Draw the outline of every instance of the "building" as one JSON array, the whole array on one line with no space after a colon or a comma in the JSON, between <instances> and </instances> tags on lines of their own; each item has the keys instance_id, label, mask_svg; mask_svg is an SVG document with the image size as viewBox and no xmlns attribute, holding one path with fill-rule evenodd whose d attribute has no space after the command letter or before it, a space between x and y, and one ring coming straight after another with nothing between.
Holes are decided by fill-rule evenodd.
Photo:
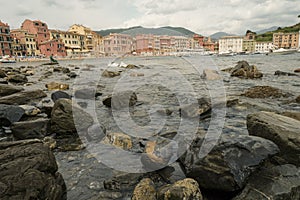
<instances>
[{"instance_id":1,"label":"building","mask_svg":"<svg viewBox=\"0 0 300 200\"><path fill-rule=\"evenodd\" d=\"M219 53L223 53L232 52L238 53L243 51L243 37L239 36L224 36L219 39Z\"/></svg>"},{"instance_id":2,"label":"building","mask_svg":"<svg viewBox=\"0 0 300 200\"><path fill-rule=\"evenodd\" d=\"M21 28L22 30L26 30L29 32L27 33L33 34L35 35L35 39L38 47L41 43L51 40L50 39L50 35L47 24L41 21L37 20L34 21L27 19L22 23Z\"/></svg>"},{"instance_id":3,"label":"building","mask_svg":"<svg viewBox=\"0 0 300 200\"><path fill-rule=\"evenodd\" d=\"M203 48L204 44L204 36L200 36L196 34L193 36L193 40L196 41L197 45L199 48Z\"/></svg>"},{"instance_id":4,"label":"building","mask_svg":"<svg viewBox=\"0 0 300 200\"><path fill-rule=\"evenodd\" d=\"M10 33L10 29L9 25L0 21L0 56L12 56L13 54L13 47L12 43L13 43Z\"/></svg>"},{"instance_id":5,"label":"building","mask_svg":"<svg viewBox=\"0 0 300 200\"><path fill-rule=\"evenodd\" d=\"M256 41L254 40L245 40L244 38L242 47L244 53L245 52L251 53L255 52L256 45Z\"/></svg>"},{"instance_id":6,"label":"building","mask_svg":"<svg viewBox=\"0 0 300 200\"><path fill-rule=\"evenodd\" d=\"M213 43L210 37L206 37L203 42L203 46L204 50L212 52L215 52L217 44L214 42Z\"/></svg>"},{"instance_id":7,"label":"building","mask_svg":"<svg viewBox=\"0 0 300 200\"><path fill-rule=\"evenodd\" d=\"M255 47L255 52L260 53L266 53L270 52L270 50L274 49L274 46L272 42L256 42Z\"/></svg>"},{"instance_id":8,"label":"building","mask_svg":"<svg viewBox=\"0 0 300 200\"><path fill-rule=\"evenodd\" d=\"M130 35L124 34L112 33L109 35L104 37L101 49L107 56L112 56L116 55L118 56L128 54L132 52L133 50L133 39Z\"/></svg>"},{"instance_id":9,"label":"building","mask_svg":"<svg viewBox=\"0 0 300 200\"><path fill-rule=\"evenodd\" d=\"M154 51L154 45L155 47L154 40L154 35L150 34L140 34L135 37L135 50L137 54L149 55L153 55Z\"/></svg>"},{"instance_id":10,"label":"building","mask_svg":"<svg viewBox=\"0 0 300 200\"><path fill-rule=\"evenodd\" d=\"M43 52L43 56L44 55L48 57L52 55L55 56L59 57L63 57L67 56L66 50L64 44L61 39L52 39L54 40L50 40L43 42L39 45L41 52Z\"/></svg>"},{"instance_id":11,"label":"building","mask_svg":"<svg viewBox=\"0 0 300 200\"><path fill-rule=\"evenodd\" d=\"M276 48L294 49L300 48L299 47L299 32L288 33L284 33L280 32L278 33L274 33L273 36L273 43Z\"/></svg>"},{"instance_id":12,"label":"building","mask_svg":"<svg viewBox=\"0 0 300 200\"><path fill-rule=\"evenodd\" d=\"M11 35L13 39L14 43L13 44L17 51L16 53L15 51L15 55L20 56L33 56L41 54L37 47L36 39L35 35L30 33L26 30L18 29L13 29L15 30L11 30ZM18 43L19 41L19 45Z\"/></svg>"},{"instance_id":13,"label":"building","mask_svg":"<svg viewBox=\"0 0 300 200\"><path fill-rule=\"evenodd\" d=\"M174 36L172 37L173 41L172 44L174 45L173 48L174 50L178 52L185 51L192 48L191 47L191 46L189 38L182 36Z\"/></svg>"}]
</instances>

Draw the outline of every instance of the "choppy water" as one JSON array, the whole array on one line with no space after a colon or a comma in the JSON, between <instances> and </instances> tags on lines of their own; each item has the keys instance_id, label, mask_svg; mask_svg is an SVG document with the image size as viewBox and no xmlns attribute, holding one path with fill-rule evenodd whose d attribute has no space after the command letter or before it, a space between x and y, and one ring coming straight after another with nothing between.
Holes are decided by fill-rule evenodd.
<instances>
[{"instance_id":1,"label":"choppy water","mask_svg":"<svg viewBox=\"0 0 300 200\"><path fill-rule=\"evenodd\" d=\"M276 70L291 72L295 69L300 67L300 54L268 56L262 55L228 57L206 56L176 57L150 57L108 58L90 59L78 61L60 61L61 66L70 67L79 74L79 78L68 80L62 75L57 76L53 75L48 79L38 81L39 76L47 70L47 66L40 66L36 68L37 74L28 79L35 84L28 86L28 89L37 88L44 88L44 84L53 80L68 83L72 85L70 92L77 88L95 88L100 84L103 95L94 101L75 99L79 103L87 103L87 109L100 124L105 127L107 132L118 132L123 131L136 136L139 132L143 135L147 130L151 134L158 134L178 130L181 125L182 120L179 115L178 110L180 105L192 102L197 98L206 97L212 100L226 98L240 98L240 104L226 109L223 128L219 131L223 133L247 134L246 117L250 113L262 110L279 112L286 111L300 111L300 105L289 102L300 94L300 77L289 76L273 76ZM77 152L55 153L59 166L59 170L63 175L67 184L69 199L74 200L88 199L103 191L103 181L112 176L115 171L98 162L87 150ZM224 80L219 81L204 81L200 76L205 68L218 70L235 66L239 60L246 60L251 65L256 65L264 74L264 78L255 80L235 78L224 72L220 72ZM137 94L139 103L131 112L129 116L120 118L120 113L114 115L111 111L102 104L103 97L121 89L134 90ZM272 86L292 94L292 97L284 99L251 99L239 96L246 89L259 85ZM139 69L127 70L107 65L112 62L134 64L142 67ZM100 75L105 69L113 71L123 70L122 76L113 78L105 78ZM212 125L210 119L204 119L196 125L207 130ZM169 116L156 115L156 110L168 109L174 112ZM115 164L119 162L117 157L109 152L101 152L108 158L115 159ZM36 66L41 63L19 63L9 66L30 65ZM131 73L143 73L145 76L131 77ZM79 65L79 70L73 67ZM118 126L115 118L119 119ZM125 169L130 167L124 165Z\"/></svg>"}]
</instances>

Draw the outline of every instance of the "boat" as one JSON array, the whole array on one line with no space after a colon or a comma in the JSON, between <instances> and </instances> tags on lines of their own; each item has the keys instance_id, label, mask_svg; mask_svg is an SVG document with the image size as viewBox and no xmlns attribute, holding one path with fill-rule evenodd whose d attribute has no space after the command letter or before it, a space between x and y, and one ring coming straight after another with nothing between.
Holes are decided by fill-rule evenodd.
<instances>
[{"instance_id":1,"label":"boat","mask_svg":"<svg viewBox=\"0 0 300 200\"><path fill-rule=\"evenodd\" d=\"M297 52L297 49L290 49L278 48L280 49L269 50L271 51L267 54L270 55L278 55L276 54L281 55L285 55L292 54Z\"/></svg>"},{"instance_id":2,"label":"boat","mask_svg":"<svg viewBox=\"0 0 300 200\"><path fill-rule=\"evenodd\" d=\"M237 53L230 51L226 52L221 52L218 54L216 55L225 57L229 56L233 56L237 55Z\"/></svg>"},{"instance_id":3,"label":"boat","mask_svg":"<svg viewBox=\"0 0 300 200\"><path fill-rule=\"evenodd\" d=\"M1 60L1 63L16 63L16 61L14 60Z\"/></svg>"},{"instance_id":4,"label":"boat","mask_svg":"<svg viewBox=\"0 0 300 200\"><path fill-rule=\"evenodd\" d=\"M0 62L3 63L16 63L16 60L13 58L8 57L10 56L4 56L0 58Z\"/></svg>"}]
</instances>

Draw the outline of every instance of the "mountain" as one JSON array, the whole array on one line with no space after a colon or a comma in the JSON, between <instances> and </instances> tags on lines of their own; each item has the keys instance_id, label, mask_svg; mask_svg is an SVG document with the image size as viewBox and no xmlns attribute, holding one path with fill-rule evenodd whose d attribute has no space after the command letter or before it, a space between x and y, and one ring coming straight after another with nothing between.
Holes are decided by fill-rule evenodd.
<instances>
[{"instance_id":1,"label":"mountain","mask_svg":"<svg viewBox=\"0 0 300 200\"><path fill-rule=\"evenodd\" d=\"M134 37L135 36L139 34L150 34L159 35L186 36L191 36L197 33L182 27L174 27L168 26L157 28L145 28L141 26L137 26L135 27L126 28L114 29L110 29L98 31L95 31L99 34L103 36L109 35L111 33L121 33L130 35Z\"/></svg>"},{"instance_id":2,"label":"mountain","mask_svg":"<svg viewBox=\"0 0 300 200\"><path fill-rule=\"evenodd\" d=\"M272 26L272 27L265 29L257 31L255 32L258 34L263 34L267 32L274 31L278 29L278 26Z\"/></svg>"},{"instance_id":3,"label":"mountain","mask_svg":"<svg viewBox=\"0 0 300 200\"><path fill-rule=\"evenodd\" d=\"M221 39L219 38L226 36L233 35L235 34L231 34L224 32L217 32L211 35L210 36L211 39L216 40Z\"/></svg>"}]
</instances>

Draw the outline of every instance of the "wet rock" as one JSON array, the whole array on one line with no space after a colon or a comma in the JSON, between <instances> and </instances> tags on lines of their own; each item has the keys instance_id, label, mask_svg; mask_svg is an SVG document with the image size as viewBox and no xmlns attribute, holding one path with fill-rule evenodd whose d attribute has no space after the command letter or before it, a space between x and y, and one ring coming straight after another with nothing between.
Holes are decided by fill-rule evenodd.
<instances>
[{"instance_id":1,"label":"wet rock","mask_svg":"<svg viewBox=\"0 0 300 200\"><path fill-rule=\"evenodd\" d=\"M171 185L166 185L159 189L157 197L158 200L167 200L184 199L201 200L203 199L199 187L198 183L195 180L188 178L187 179L181 180Z\"/></svg>"},{"instance_id":2,"label":"wet rock","mask_svg":"<svg viewBox=\"0 0 300 200\"><path fill-rule=\"evenodd\" d=\"M245 91L242 95L251 98L278 98L291 96L289 94L285 93L282 91L280 89L269 86L255 86Z\"/></svg>"},{"instance_id":3,"label":"wet rock","mask_svg":"<svg viewBox=\"0 0 300 200\"><path fill-rule=\"evenodd\" d=\"M67 84L55 82L51 82L45 85L48 90L67 90L69 89L69 85Z\"/></svg>"},{"instance_id":4,"label":"wet rock","mask_svg":"<svg viewBox=\"0 0 300 200\"><path fill-rule=\"evenodd\" d=\"M209 69L205 69L204 68L203 73L201 76L203 79L210 80L220 80L222 78L216 70Z\"/></svg>"},{"instance_id":5,"label":"wet rock","mask_svg":"<svg viewBox=\"0 0 300 200\"><path fill-rule=\"evenodd\" d=\"M144 75L144 73L140 73L134 72L129 75L132 77L143 77Z\"/></svg>"},{"instance_id":6,"label":"wet rock","mask_svg":"<svg viewBox=\"0 0 300 200\"><path fill-rule=\"evenodd\" d=\"M221 69L222 73L223 72L231 73L231 72L233 68L234 67L228 67L230 68Z\"/></svg>"},{"instance_id":7,"label":"wet rock","mask_svg":"<svg viewBox=\"0 0 300 200\"><path fill-rule=\"evenodd\" d=\"M113 109L120 110L118 109L126 108L130 106L134 106L135 105L137 101L137 97L135 93L131 91L123 91L125 92L114 93L114 94L107 97L103 100L103 104L108 107L112 107Z\"/></svg>"},{"instance_id":8,"label":"wet rock","mask_svg":"<svg viewBox=\"0 0 300 200\"><path fill-rule=\"evenodd\" d=\"M9 126L12 124L10 123L18 122L24 114L25 110L17 106L7 105L0 104L0 125L3 126Z\"/></svg>"},{"instance_id":9,"label":"wet rock","mask_svg":"<svg viewBox=\"0 0 300 200\"><path fill-rule=\"evenodd\" d=\"M20 92L24 90L22 87L19 87L11 85L4 84L0 84L0 97L7 96L15 93Z\"/></svg>"},{"instance_id":10,"label":"wet rock","mask_svg":"<svg viewBox=\"0 0 300 200\"><path fill-rule=\"evenodd\" d=\"M71 99L71 97L68 93L61 91L56 91L51 94L51 98L54 103L58 100L61 99Z\"/></svg>"},{"instance_id":11,"label":"wet rock","mask_svg":"<svg viewBox=\"0 0 300 200\"><path fill-rule=\"evenodd\" d=\"M52 153L43 143L38 140L22 140L24 141L10 142L6 142L0 143L0 186L1 190L0 199L4 200L21 199L42 199L65 200L67 199L66 186L62 177L57 171L57 166L54 155Z\"/></svg>"},{"instance_id":12,"label":"wet rock","mask_svg":"<svg viewBox=\"0 0 300 200\"><path fill-rule=\"evenodd\" d=\"M7 86L8 83L6 79L2 78L0 78L0 84L6 84Z\"/></svg>"},{"instance_id":13,"label":"wet rock","mask_svg":"<svg viewBox=\"0 0 300 200\"><path fill-rule=\"evenodd\" d=\"M251 78L251 79L255 78L259 78L263 77L263 75L262 73L258 71L257 67L253 65L251 67L247 61L239 61L237 65L231 70L231 76L241 77L246 78Z\"/></svg>"},{"instance_id":14,"label":"wet rock","mask_svg":"<svg viewBox=\"0 0 300 200\"><path fill-rule=\"evenodd\" d=\"M291 163L299 166L300 164L300 121L287 117L273 113L269 112L260 112L252 114L247 116L247 126L249 134L265 138L270 140L277 144L280 149L280 155L285 159Z\"/></svg>"},{"instance_id":15,"label":"wet rock","mask_svg":"<svg viewBox=\"0 0 300 200\"><path fill-rule=\"evenodd\" d=\"M247 185L240 195L232 200L252 200L256 199L263 200L270 200L268 199L277 200L293 200L300 199L300 168L293 165L287 164L288 165L275 166L268 168L264 168L257 173L256 173L251 176Z\"/></svg>"},{"instance_id":16,"label":"wet rock","mask_svg":"<svg viewBox=\"0 0 300 200\"><path fill-rule=\"evenodd\" d=\"M99 193L96 197L93 197L89 200L106 200L121 199L123 197L122 193L118 192L113 192L103 191Z\"/></svg>"},{"instance_id":17,"label":"wet rock","mask_svg":"<svg viewBox=\"0 0 300 200\"><path fill-rule=\"evenodd\" d=\"M53 74L53 72L52 71L48 71L43 74L46 78L47 77L54 75Z\"/></svg>"},{"instance_id":18,"label":"wet rock","mask_svg":"<svg viewBox=\"0 0 300 200\"><path fill-rule=\"evenodd\" d=\"M210 140L205 144L203 144L204 136L200 136L193 141L190 147L183 157L180 160L184 167L185 168L186 176L197 180L201 187L208 189L230 192L236 191L241 189L245 186L247 179L265 160L279 152L277 145L270 141L262 138L244 135L235 135L223 135L210 152L206 155L202 151L207 149L202 149L207 147L201 147L204 145L210 145Z\"/></svg>"},{"instance_id":19,"label":"wet rock","mask_svg":"<svg viewBox=\"0 0 300 200\"><path fill-rule=\"evenodd\" d=\"M7 96L3 97L0 98L0 104L8 104L12 105L15 104L22 105L27 104L31 102L37 101L47 96L42 90L33 90L31 91L24 91Z\"/></svg>"},{"instance_id":20,"label":"wet rock","mask_svg":"<svg viewBox=\"0 0 300 200\"><path fill-rule=\"evenodd\" d=\"M186 178L185 174L179 162L175 162L156 172L163 178L163 180L167 183L168 183L172 184L180 180L182 180Z\"/></svg>"},{"instance_id":21,"label":"wet rock","mask_svg":"<svg viewBox=\"0 0 300 200\"><path fill-rule=\"evenodd\" d=\"M55 103L51 113L51 131L57 135L59 137L71 136L75 136L76 138L76 133L80 131L86 131L93 123L93 118L87 113L78 107L72 105L72 100L66 99L60 99L55 102Z\"/></svg>"},{"instance_id":22,"label":"wet rock","mask_svg":"<svg viewBox=\"0 0 300 200\"><path fill-rule=\"evenodd\" d=\"M300 112L284 112L282 113L281 114L281 115L285 115L284 116L292 118L297 120L300 121Z\"/></svg>"},{"instance_id":23,"label":"wet rock","mask_svg":"<svg viewBox=\"0 0 300 200\"><path fill-rule=\"evenodd\" d=\"M52 150L53 150L57 147L57 143L55 139L52 137L46 137L43 139L43 143L47 146Z\"/></svg>"},{"instance_id":24,"label":"wet rock","mask_svg":"<svg viewBox=\"0 0 300 200\"><path fill-rule=\"evenodd\" d=\"M115 175L114 174L113 178L103 181L104 189L112 191L129 190L131 190L131 192L134 188L143 177L144 179L144 175L142 174L123 173Z\"/></svg>"},{"instance_id":25,"label":"wet rock","mask_svg":"<svg viewBox=\"0 0 300 200\"><path fill-rule=\"evenodd\" d=\"M190 104L185 105L181 106L179 111L181 116L184 117L189 118L193 118L206 115L210 113L211 111L211 104L208 99L204 98L200 98L202 99L198 99L198 103Z\"/></svg>"},{"instance_id":26,"label":"wet rock","mask_svg":"<svg viewBox=\"0 0 300 200\"><path fill-rule=\"evenodd\" d=\"M121 148L125 150L131 149L133 145L131 138L131 137L123 133L108 133L107 136L108 139L110 144L111 144L117 147Z\"/></svg>"},{"instance_id":27,"label":"wet rock","mask_svg":"<svg viewBox=\"0 0 300 200\"><path fill-rule=\"evenodd\" d=\"M76 78L78 76L75 72L71 72L66 75L70 78Z\"/></svg>"},{"instance_id":28,"label":"wet rock","mask_svg":"<svg viewBox=\"0 0 300 200\"><path fill-rule=\"evenodd\" d=\"M15 74L17 75L11 75L7 77L7 80L12 83L23 84L27 83L28 81L27 77L25 75L19 74Z\"/></svg>"},{"instance_id":29,"label":"wet rock","mask_svg":"<svg viewBox=\"0 0 300 200\"><path fill-rule=\"evenodd\" d=\"M104 71L103 71L102 75L103 77L112 78L118 76L122 75L121 74L121 72L115 72L106 70Z\"/></svg>"},{"instance_id":30,"label":"wet rock","mask_svg":"<svg viewBox=\"0 0 300 200\"><path fill-rule=\"evenodd\" d=\"M0 78L4 78L7 77L6 72L5 74L5 70L4 72L1 68L0 71Z\"/></svg>"},{"instance_id":31,"label":"wet rock","mask_svg":"<svg viewBox=\"0 0 300 200\"><path fill-rule=\"evenodd\" d=\"M296 73L300 73L300 68L296 69L293 71Z\"/></svg>"},{"instance_id":32,"label":"wet rock","mask_svg":"<svg viewBox=\"0 0 300 200\"><path fill-rule=\"evenodd\" d=\"M135 187L132 198L132 200L156 200L156 191L155 186L152 180L148 178L144 178L146 179L142 179L139 184Z\"/></svg>"},{"instance_id":33,"label":"wet rock","mask_svg":"<svg viewBox=\"0 0 300 200\"><path fill-rule=\"evenodd\" d=\"M300 103L300 95L296 98L296 102L299 103Z\"/></svg>"},{"instance_id":34,"label":"wet rock","mask_svg":"<svg viewBox=\"0 0 300 200\"><path fill-rule=\"evenodd\" d=\"M274 75L281 76L298 76L298 75L293 73L280 71L281 70L277 70L277 72L276 70Z\"/></svg>"},{"instance_id":35,"label":"wet rock","mask_svg":"<svg viewBox=\"0 0 300 200\"><path fill-rule=\"evenodd\" d=\"M77 98L82 99L94 99L96 95L96 90L93 88L81 88L83 89L78 89L74 92L74 96Z\"/></svg>"},{"instance_id":36,"label":"wet rock","mask_svg":"<svg viewBox=\"0 0 300 200\"><path fill-rule=\"evenodd\" d=\"M11 127L14 137L19 140L32 139L41 139L45 137L48 133L49 125L49 119L36 119L38 120L29 121L25 121L17 122L13 123Z\"/></svg>"},{"instance_id":37,"label":"wet rock","mask_svg":"<svg viewBox=\"0 0 300 200\"><path fill-rule=\"evenodd\" d=\"M41 111L41 110L34 106L25 105L21 105L18 107L22 107L20 108L24 109L26 117L27 116L28 116L32 117L37 115L42 112Z\"/></svg>"},{"instance_id":38,"label":"wet rock","mask_svg":"<svg viewBox=\"0 0 300 200\"><path fill-rule=\"evenodd\" d=\"M129 64L124 68L129 69L138 69L141 68L133 64Z\"/></svg>"}]
</instances>

